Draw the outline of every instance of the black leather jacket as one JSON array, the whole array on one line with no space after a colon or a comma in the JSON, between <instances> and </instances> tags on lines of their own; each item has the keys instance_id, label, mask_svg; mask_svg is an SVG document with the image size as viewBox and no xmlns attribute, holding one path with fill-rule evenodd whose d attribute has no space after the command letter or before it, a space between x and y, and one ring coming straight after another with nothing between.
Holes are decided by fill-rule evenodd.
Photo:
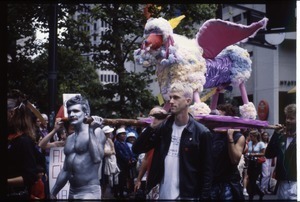
<instances>
[{"instance_id":1,"label":"black leather jacket","mask_svg":"<svg viewBox=\"0 0 300 202\"><path fill-rule=\"evenodd\" d=\"M180 198L209 199L212 180L212 136L211 132L203 125L199 123L190 115L190 117L187 125L183 131L180 142L179 155L179 182ZM174 117L170 116L167 121L163 122L161 126L155 130L148 126L137 139L132 148L134 153L140 154L148 151L154 147L154 152L150 170L147 179L147 190L149 191L156 185L160 183L164 175L164 160L168 152L171 140L172 130L172 125L174 121Z\"/></svg>"},{"instance_id":2,"label":"black leather jacket","mask_svg":"<svg viewBox=\"0 0 300 202\"><path fill-rule=\"evenodd\" d=\"M266 158L272 158L277 157L275 171L276 169L276 179L279 180L297 181L297 167L296 163L297 159L296 157L297 153L296 148L296 136L295 136L287 149L286 148L286 142L287 138L285 134L278 133L275 131L271 138L271 139L267 146L265 153Z\"/></svg>"}]
</instances>

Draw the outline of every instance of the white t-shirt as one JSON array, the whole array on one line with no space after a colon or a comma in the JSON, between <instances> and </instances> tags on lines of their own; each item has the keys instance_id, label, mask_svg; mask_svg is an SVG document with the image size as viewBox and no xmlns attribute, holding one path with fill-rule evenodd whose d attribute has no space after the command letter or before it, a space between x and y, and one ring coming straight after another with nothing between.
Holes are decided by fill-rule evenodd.
<instances>
[{"instance_id":1,"label":"white t-shirt","mask_svg":"<svg viewBox=\"0 0 300 202\"><path fill-rule=\"evenodd\" d=\"M165 166L164 175L163 179L160 184L159 199L174 199L178 198L179 194L179 146L182 133L183 129L187 126L186 125L182 126L177 126L174 122L172 128L173 129L171 141L168 153L166 157L165 158Z\"/></svg>"},{"instance_id":2,"label":"white t-shirt","mask_svg":"<svg viewBox=\"0 0 300 202\"><path fill-rule=\"evenodd\" d=\"M251 140L248 144L248 149L249 153L260 153L262 149L265 149L266 147L264 143L265 142L259 141L253 148L253 143Z\"/></svg>"},{"instance_id":3,"label":"white t-shirt","mask_svg":"<svg viewBox=\"0 0 300 202\"><path fill-rule=\"evenodd\" d=\"M288 137L286 141L286 150L292 141L293 139L293 137Z\"/></svg>"}]
</instances>

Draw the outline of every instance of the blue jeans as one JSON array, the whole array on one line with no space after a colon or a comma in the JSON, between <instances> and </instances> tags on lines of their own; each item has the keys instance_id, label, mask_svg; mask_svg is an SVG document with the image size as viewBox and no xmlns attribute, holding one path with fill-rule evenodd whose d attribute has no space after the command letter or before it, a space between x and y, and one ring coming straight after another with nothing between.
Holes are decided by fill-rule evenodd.
<instances>
[{"instance_id":1,"label":"blue jeans","mask_svg":"<svg viewBox=\"0 0 300 202\"><path fill-rule=\"evenodd\" d=\"M211 192L211 200L233 200L233 194L232 189L229 183L223 182L221 183L217 183L212 185Z\"/></svg>"}]
</instances>

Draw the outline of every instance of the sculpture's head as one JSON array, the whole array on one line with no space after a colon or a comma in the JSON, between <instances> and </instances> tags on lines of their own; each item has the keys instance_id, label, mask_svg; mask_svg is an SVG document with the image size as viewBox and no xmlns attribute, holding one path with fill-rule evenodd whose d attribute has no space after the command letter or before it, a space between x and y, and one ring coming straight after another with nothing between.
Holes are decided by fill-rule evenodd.
<instances>
[{"instance_id":1,"label":"sculpture's head","mask_svg":"<svg viewBox=\"0 0 300 202\"><path fill-rule=\"evenodd\" d=\"M174 46L173 34L173 30L185 16L179 16L168 21L162 17L158 18L149 18L145 26L142 45L141 49L136 50L134 54L137 62L141 64L145 67L152 66L150 65L155 65L158 60L169 58L170 52L170 47Z\"/></svg>"},{"instance_id":2,"label":"sculpture's head","mask_svg":"<svg viewBox=\"0 0 300 202\"><path fill-rule=\"evenodd\" d=\"M143 41L143 45L145 48L149 48L151 50L156 50L159 48L168 41L171 36L172 38L173 30L169 22L163 18L159 17L161 18L149 18L145 26L144 32L144 36L145 40Z\"/></svg>"}]
</instances>

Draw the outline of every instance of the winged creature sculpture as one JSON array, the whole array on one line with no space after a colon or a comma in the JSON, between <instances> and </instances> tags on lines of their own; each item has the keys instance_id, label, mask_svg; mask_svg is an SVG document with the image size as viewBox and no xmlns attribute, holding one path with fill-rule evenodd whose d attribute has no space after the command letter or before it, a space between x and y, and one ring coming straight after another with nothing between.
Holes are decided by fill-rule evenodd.
<instances>
[{"instance_id":1,"label":"winged creature sculpture","mask_svg":"<svg viewBox=\"0 0 300 202\"><path fill-rule=\"evenodd\" d=\"M208 114L215 110L217 104L219 91L231 85L239 87L243 101L243 105L239 107L242 118L255 119L257 114L253 103L249 102L245 86L245 82L250 78L252 69L250 56L248 51L234 44L253 36L261 29L265 29L268 19L264 18L250 25L244 25L216 19L211 19L203 23L194 38L190 39L184 36L173 33L172 23L161 17L159 18L149 18L144 29L144 39L140 48L134 51L135 61L145 67L156 66L156 74L161 93L166 103L164 107L167 111L169 108L169 99L168 94L171 84L175 82L184 82L188 83L193 87L194 93L194 103L190 107L190 111L195 115L204 114ZM208 88L214 88L215 91L209 108L206 103L201 101L199 93Z\"/></svg>"}]
</instances>

